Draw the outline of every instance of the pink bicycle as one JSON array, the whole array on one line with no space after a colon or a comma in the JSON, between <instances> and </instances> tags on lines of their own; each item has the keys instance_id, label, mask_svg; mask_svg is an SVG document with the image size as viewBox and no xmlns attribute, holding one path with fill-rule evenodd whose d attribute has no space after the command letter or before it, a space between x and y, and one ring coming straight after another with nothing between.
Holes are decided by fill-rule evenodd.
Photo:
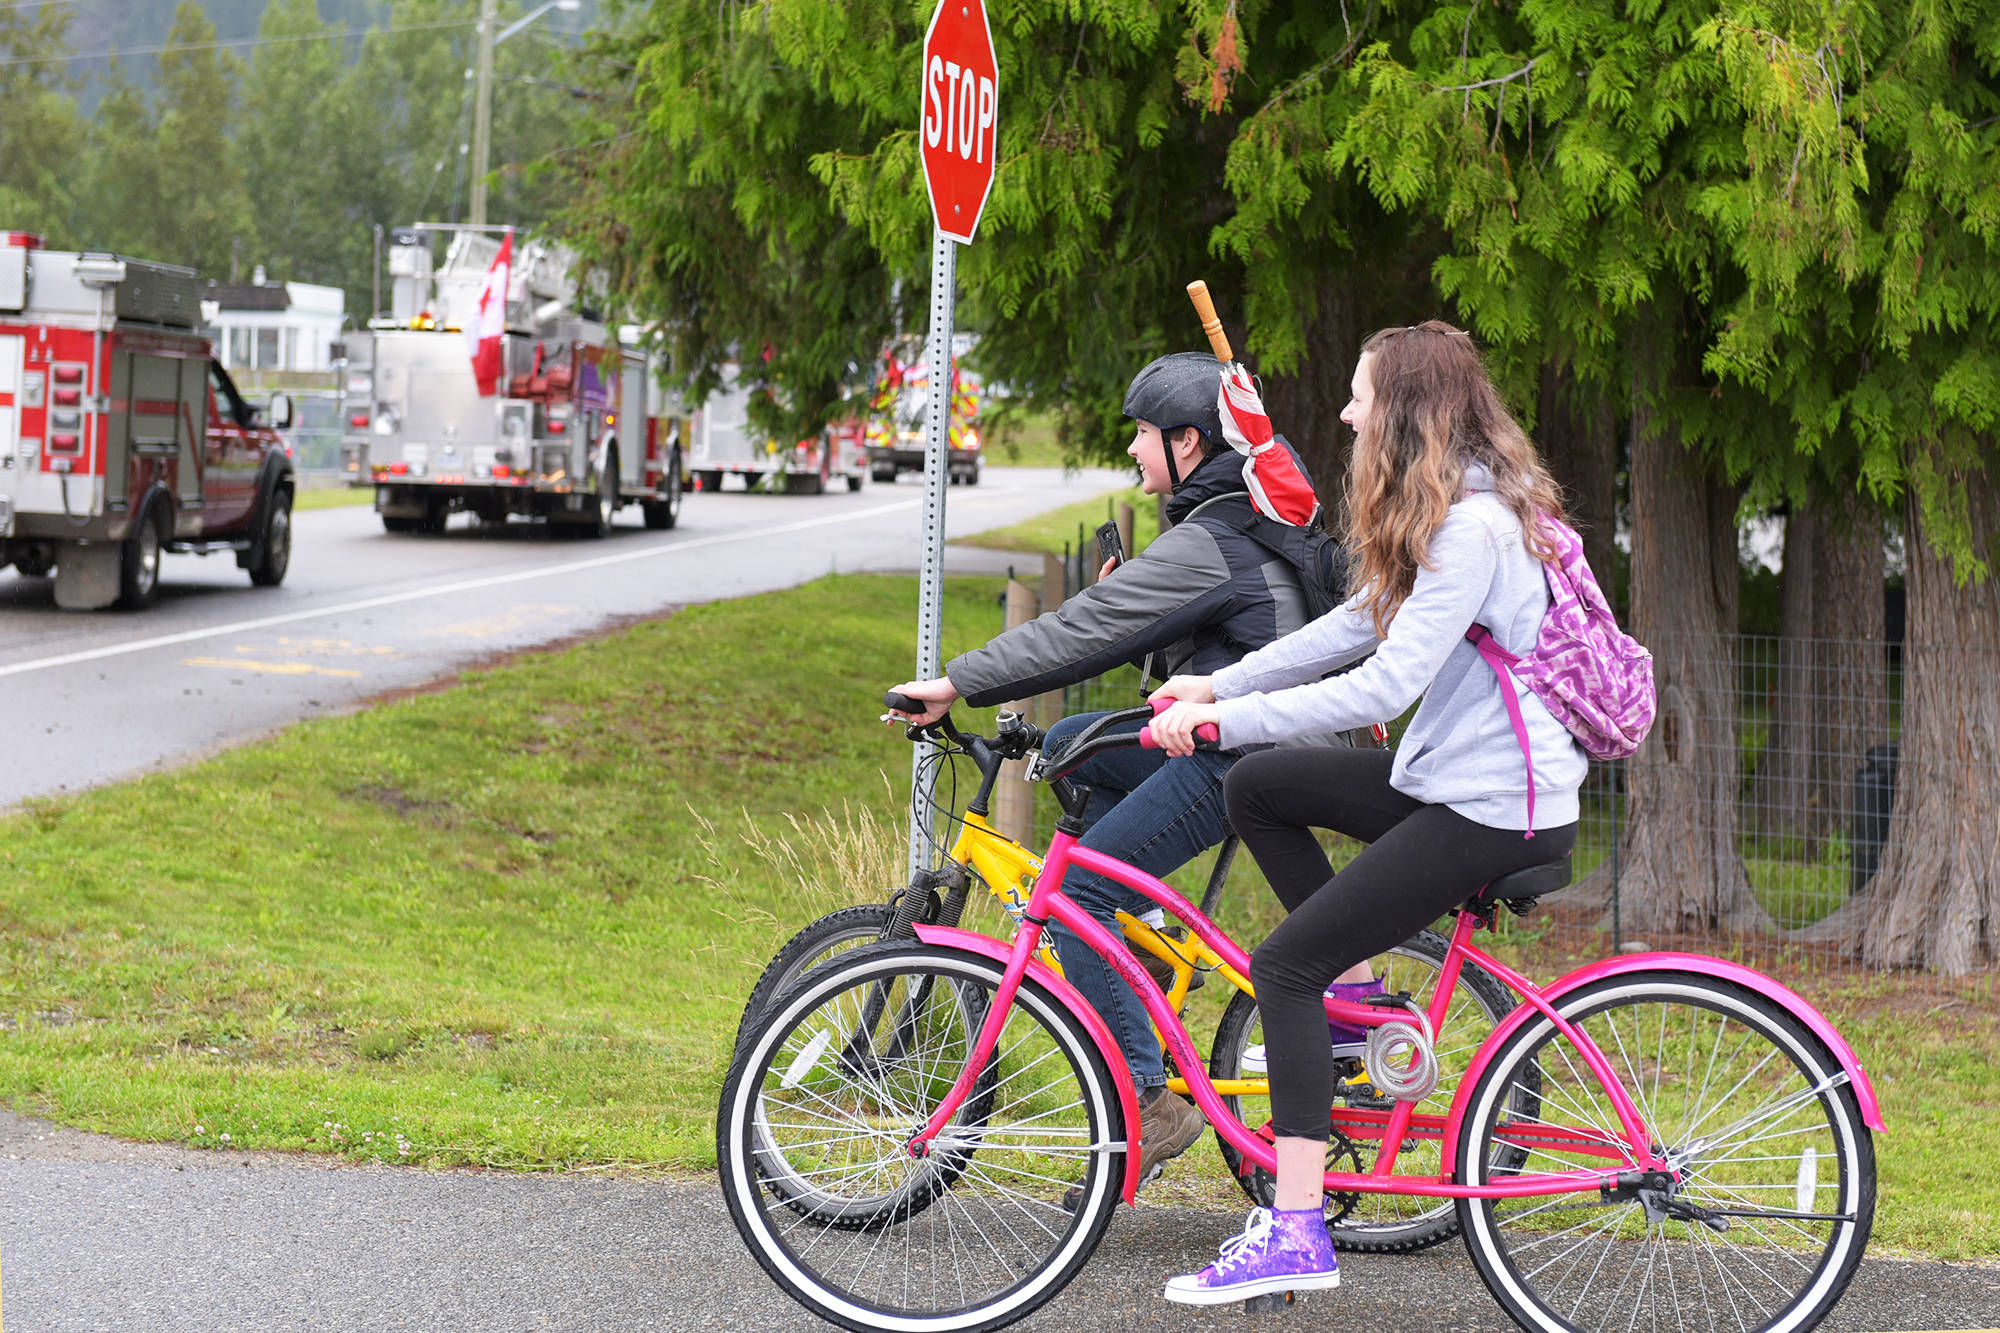
<instances>
[{"instance_id":1,"label":"pink bicycle","mask_svg":"<svg viewBox=\"0 0 2000 1333\"><path fill-rule=\"evenodd\" d=\"M1472 1261L1495 1299L1522 1327L1542 1333L1662 1327L1788 1333L1813 1327L1846 1290L1867 1243L1876 1199L1872 1131L1883 1127L1875 1094L1853 1050L1812 1006L1773 979L1721 958L1665 953L1618 956L1538 986L1472 943L1503 906L1520 913L1568 880L1566 864L1495 879L1461 908L1428 1003L1401 993L1364 1006L1327 1001L1328 1017L1369 1029L1367 1078L1390 1097L1332 1108L1329 1164L1330 1213L1365 1195L1453 1200ZM1105 1025L1072 987L1034 956L1044 928L1059 920L1097 952L1141 995L1196 1103L1244 1169L1274 1170L1271 1142L1233 1112L1248 1082L1213 1076L1174 1009L1122 942L1059 891L1068 866L1080 865L1132 887L1181 920L1238 976L1248 976L1248 955L1175 890L1142 871L1076 844L1086 790L1065 775L1095 753L1145 736L1111 729L1146 710L1112 716L1030 772L1051 784L1063 814L1011 942L943 926L916 926L917 939L856 947L804 973L743 1035L721 1094L716 1138L724 1195L739 1232L769 1276L811 1311L847 1329L947 1330L999 1328L1048 1302L1087 1262L1119 1201L1137 1190L1136 1098L1129 1071ZM1468 965L1500 978L1524 999L1477 1044L1441 1115L1417 1109L1435 1091L1453 996ZM1404 1153L1442 1165L1432 1173L1397 1172Z\"/></svg>"}]
</instances>

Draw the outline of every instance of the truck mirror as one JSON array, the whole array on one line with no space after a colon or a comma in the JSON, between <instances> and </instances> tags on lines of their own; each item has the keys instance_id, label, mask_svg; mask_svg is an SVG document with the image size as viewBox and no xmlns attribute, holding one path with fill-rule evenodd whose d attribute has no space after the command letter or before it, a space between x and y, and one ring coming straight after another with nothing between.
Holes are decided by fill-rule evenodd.
<instances>
[{"instance_id":1,"label":"truck mirror","mask_svg":"<svg viewBox=\"0 0 2000 1333\"><path fill-rule=\"evenodd\" d=\"M291 426L293 418L293 409L292 402L288 394L280 391L273 394L270 401L269 416L272 426L278 429L286 429Z\"/></svg>"}]
</instances>

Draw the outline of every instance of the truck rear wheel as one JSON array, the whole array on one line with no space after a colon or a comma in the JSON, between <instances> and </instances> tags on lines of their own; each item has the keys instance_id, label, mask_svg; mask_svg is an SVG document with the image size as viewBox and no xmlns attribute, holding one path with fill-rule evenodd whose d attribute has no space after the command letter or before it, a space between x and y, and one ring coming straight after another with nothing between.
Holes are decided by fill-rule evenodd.
<instances>
[{"instance_id":1,"label":"truck rear wheel","mask_svg":"<svg viewBox=\"0 0 2000 1333\"><path fill-rule=\"evenodd\" d=\"M56 557L52 543L38 543L17 548L13 557L13 565L21 575L29 577L46 577L55 569Z\"/></svg>"},{"instance_id":2,"label":"truck rear wheel","mask_svg":"<svg viewBox=\"0 0 2000 1333\"><path fill-rule=\"evenodd\" d=\"M260 558L248 569L253 586L274 587L281 584L288 570L292 541L292 492L287 486L273 490L262 536Z\"/></svg>"},{"instance_id":3,"label":"truck rear wheel","mask_svg":"<svg viewBox=\"0 0 2000 1333\"><path fill-rule=\"evenodd\" d=\"M121 551L118 606L128 610L140 610L152 606L158 599L160 566L164 548L163 523L160 509L157 503L149 507L127 536Z\"/></svg>"},{"instance_id":4,"label":"truck rear wheel","mask_svg":"<svg viewBox=\"0 0 2000 1333\"><path fill-rule=\"evenodd\" d=\"M661 500L645 502L642 509L645 525L649 530L670 530L676 525L682 502L681 461L680 451L676 448L669 453L668 466L660 484L666 495Z\"/></svg>"}]
</instances>

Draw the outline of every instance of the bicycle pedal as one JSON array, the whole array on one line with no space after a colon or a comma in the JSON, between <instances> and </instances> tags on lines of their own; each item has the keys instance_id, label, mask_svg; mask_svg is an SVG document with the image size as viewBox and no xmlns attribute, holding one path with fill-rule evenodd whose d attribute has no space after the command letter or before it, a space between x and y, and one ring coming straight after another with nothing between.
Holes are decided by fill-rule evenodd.
<instances>
[{"instance_id":1,"label":"bicycle pedal","mask_svg":"<svg viewBox=\"0 0 2000 1333\"><path fill-rule=\"evenodd\" d=\"M1297 1301L1297 1293L1290 1291L1262 1294L1250 1297L1245 1300L1243 1309L1245 1313L1265 1313L1281 1311Z\"/></svg>"}]
</instances>

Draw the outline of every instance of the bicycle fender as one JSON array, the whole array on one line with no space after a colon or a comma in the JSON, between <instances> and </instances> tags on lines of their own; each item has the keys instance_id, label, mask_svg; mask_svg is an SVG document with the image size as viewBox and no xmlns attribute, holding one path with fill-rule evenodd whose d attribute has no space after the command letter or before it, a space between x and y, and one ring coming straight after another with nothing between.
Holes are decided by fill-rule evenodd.
<instances>
[{"instance_id":1,"label":"bicycle fender","mask_svg":"<svg viewBox=\"0 0 2000 1333\"><path fill-rule=\"evenodd\" d=\"M1878 1100L1859 1057L1827 1019L1807 1000L1771 977L1737 963L1705 955L1669 952L1651 952L1620 956L1579 967L1541 990L1542 999L1555 1008L1568 994L1593 983L1638 972L1673 971L1693 973L1731 982L1770 1000L1822 1042L1849 1076L1864 1123L1874 1132L1885 1132ZM1540 1013L1534 1006L1525 1003L1508 1016L1483 1045L1458 1085L1469 1094L1504 1041ZM1457 1146L1468 1098L1455 1098L1444 1135L1442 1169L1447 1176L1455 1173Z\"/></svg>"},{"instance_id":2,"label":"bicycle fender","mask_svg":"<svg viewBox=\"0 0 2000 1333\"><path fill-rule=\"evenodd\" d=\"M1074 986L1038 959L1030 959L1026 974L1050 992L1081 1020L1104 1057L1117 1087L1128 1137L1122 1196L1129 1205L1135 1202L1140 1157L1138 1097L1127 1061L1106 1024ZM1012 959L1012 945L972 931L936 925L918 924L913 929L925 944L953 948L982 955L1005 965Z\"/></svg>"}]
</instances>

